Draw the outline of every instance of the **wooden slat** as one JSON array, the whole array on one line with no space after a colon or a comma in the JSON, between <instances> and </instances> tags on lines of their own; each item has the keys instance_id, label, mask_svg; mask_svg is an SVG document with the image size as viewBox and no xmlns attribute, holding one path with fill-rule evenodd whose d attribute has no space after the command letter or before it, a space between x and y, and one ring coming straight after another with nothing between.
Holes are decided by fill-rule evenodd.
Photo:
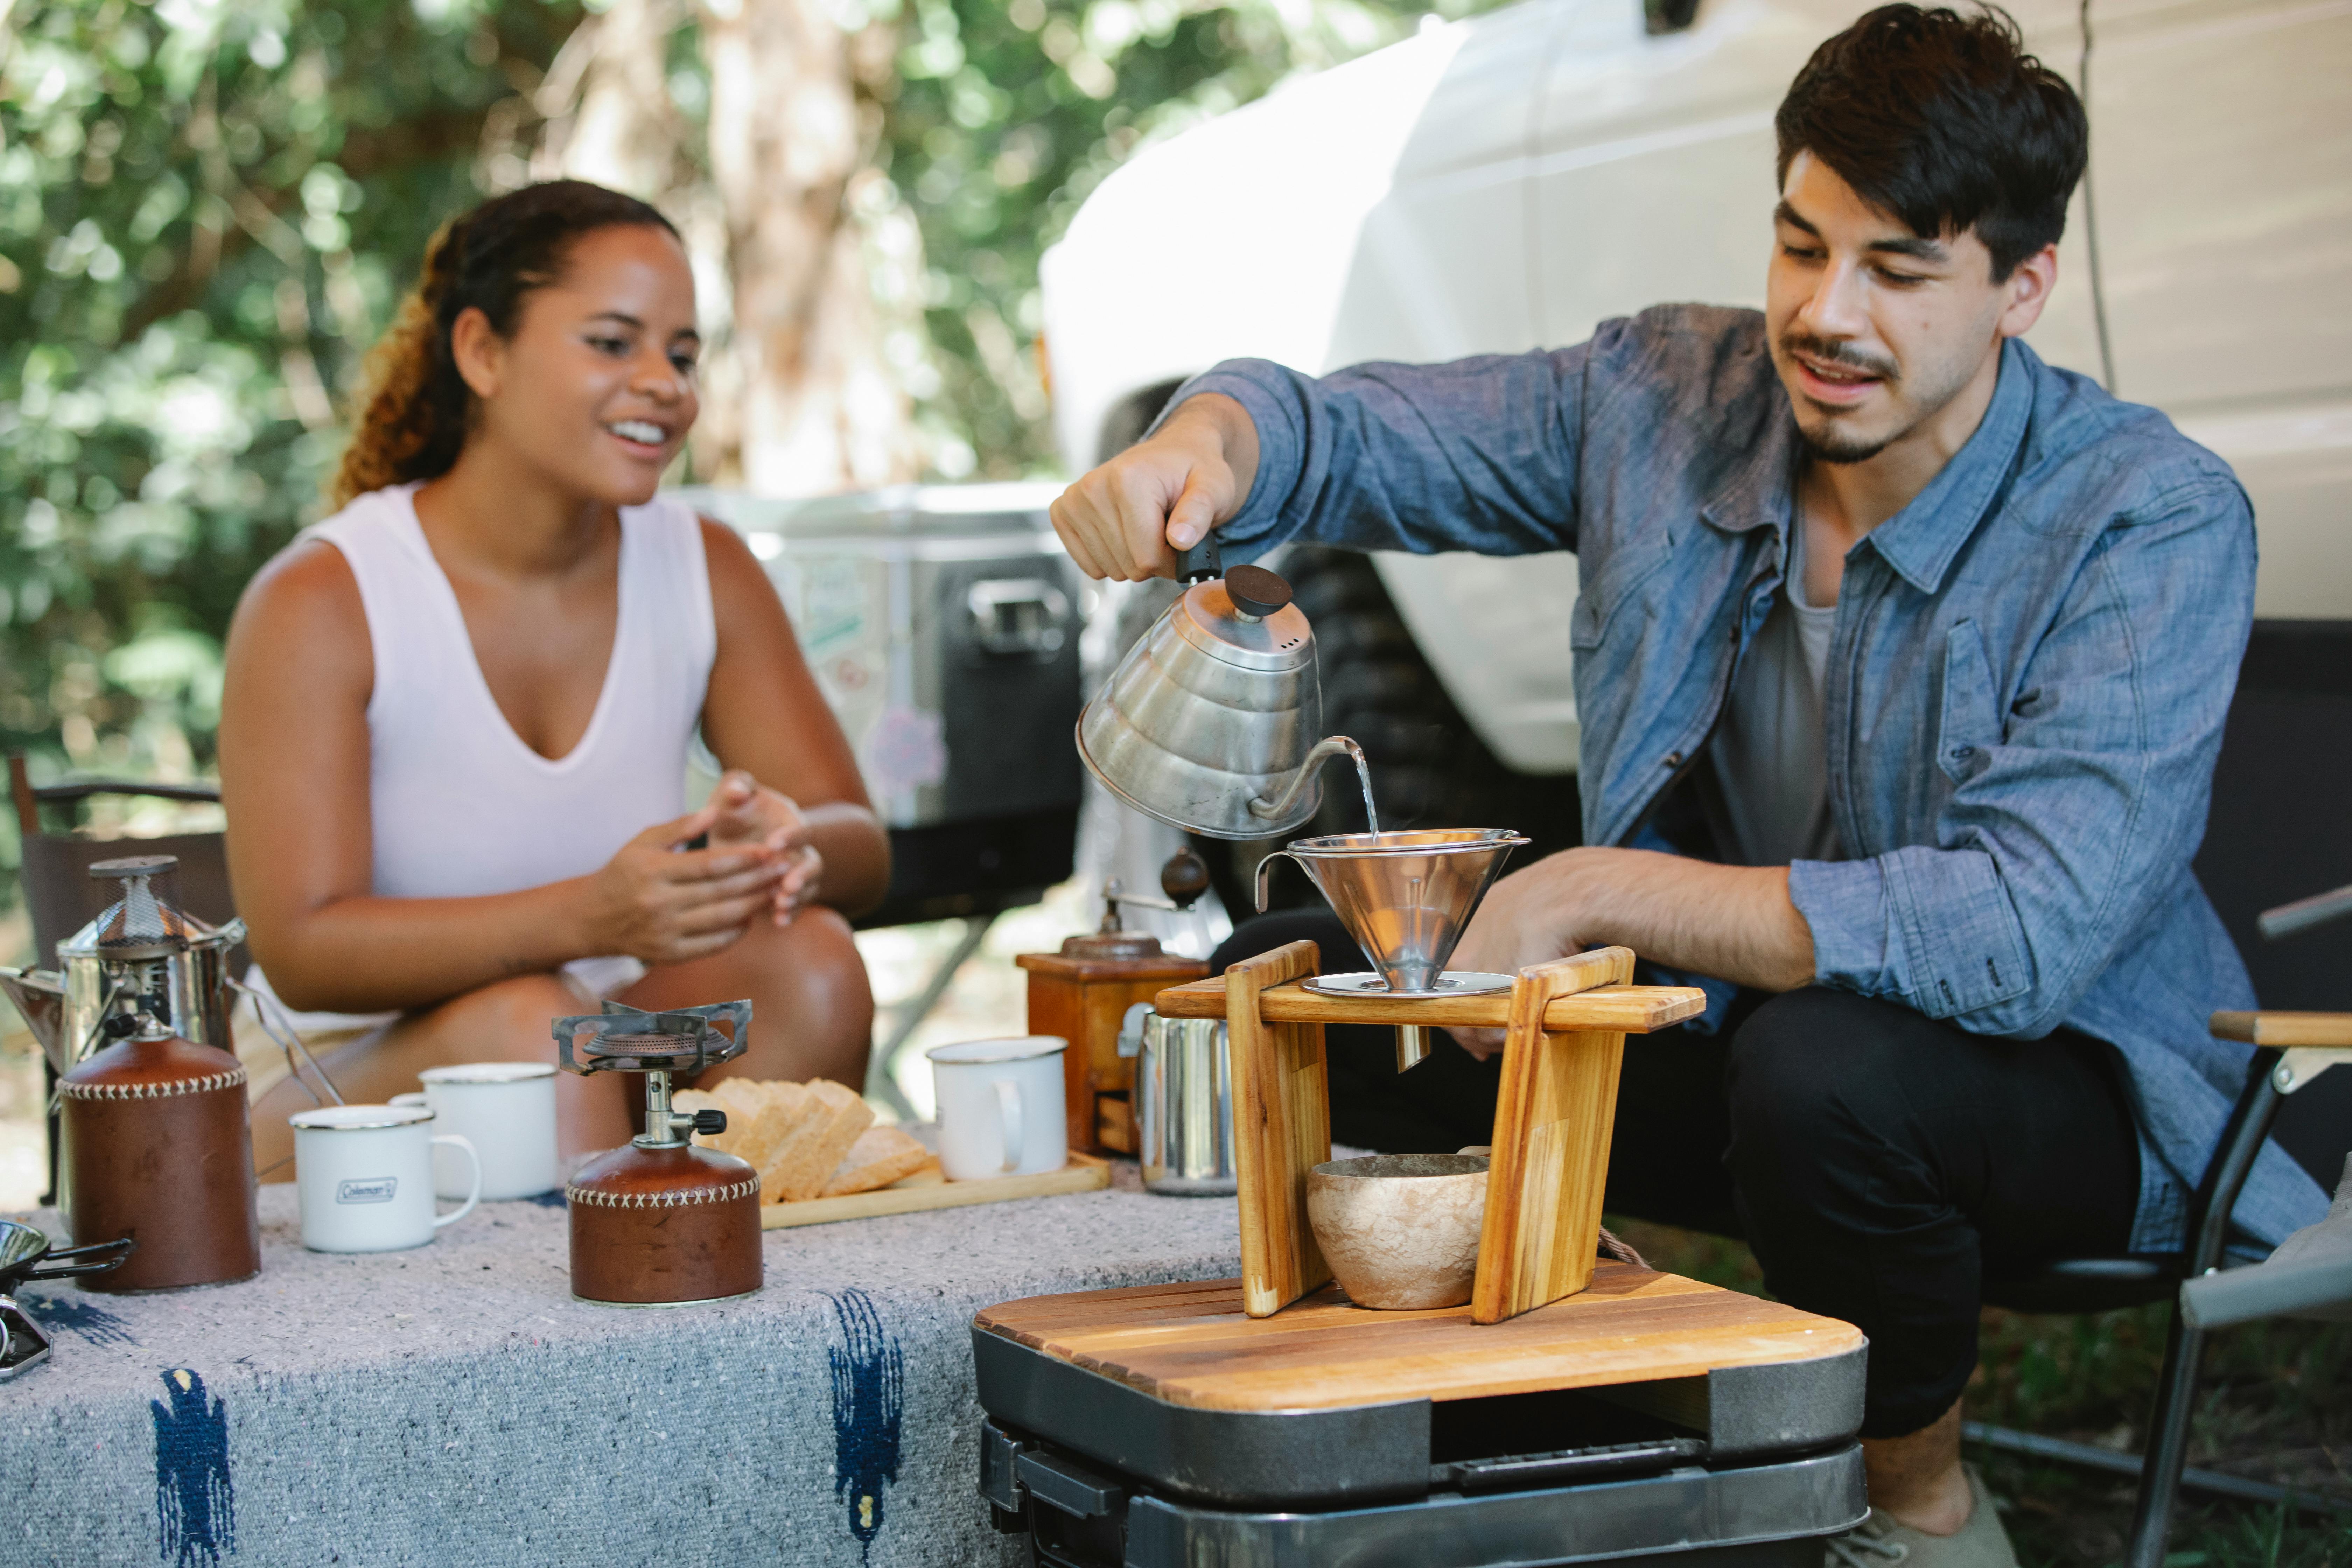
<instances>
[{"instance_id":1,"label":"wooden slat","mask_svg":"<svg viewBox=\"0 0 2352 1568\"><path fill-rule=\"evenodd\" d=\"M1109 1162L1073 1150L1064 1170L1034 1174L1004 1176L965 1182L946 1182L934 1173L866 1193L762 1205L761 1216L762 1231L898 1214L1099 1190L1109 1185Z\"/></svg>"},{"instance_id":2,"label":"wooden slat","mask_svg":"<svg viewBox=\"0 0 2352 1568\"><path fill-rule=\"evenodd\" d=\"M2214 1037L2274 1047L2352 1047L2352 1014L2337 1013L2263 1011L2260 1012L2217 1012L2211 1015L2209 1026Z\"/></svg>"},{"instance_id":3,"label":"wooden slat","mask_svg":"<svg viewBox=\"0 0 2352 1568\"><path fill-rule=\"evenodd\" d=\"M1511 999L1506 991L1471 996L1402 1001L1377 996L1342 997L1322 995L1293 983L1266 990L1261 1001L1265 1017L1273 1022L1396 1024L1507 1027ZM1705 1012L1706 994L1695 988L1622 985L1582 992L1556 999L1546 1016L1546 1027L1553 1031L1596 1030L1642 1034L1671 1026ZM1161 989L1153 1000L1157 1011L1169 1017L1224 1017L1227 998L1222 976Z\"/></svg>"},{"instance_id":4,"label":"wooden slat","mask_svg":"<svg viewBox=\"0 0 2352 1568\"><path fill-rule=\"evenodd\" d=\"M1232 1279L1035 1298L999 1304L978 1314L977 1326L1176 1405L1244 1411L1342 1407L1425 1398L1438 1401L1700 1376L1713 1368L1808 1360L1849 1352L1864 1342L1852 1325L1677 1277L1604 1260L1586 1290L1492 1326L1474 1323L1468 1305L1430 1311L1378 1311L1354 1307L1334 1284L1273 1317L1258 1318L1244 1310L1243 1281Z\"/></svg>"},{"instance_id":5,"label":"wooden slat","mask_svg":"<svg viewBox=\"0 0 2352 1568\"><path fill-rule=\"evenodd\" d=\"M1634 960L1630 949L1609 948L1522 970L1514 985L1493 1134L1491 1161L1472 1307L1474 1321L1493 1325L1583 1289L1592 1276L1623 1040L1622 1031L1555 1031L1547 1027L1551 1005L1560 996L1629 981Z\"/></svg>"},{"instance_id":6,"label":"wooden slat","mask_svg":"<svg viewBox=\"0 0 2352 1568\"><path fill-rule=\"evenodd\" d=\"M1329 1159L1328 1087L1321 1023L1264 1020L1259 1006L1264 989L1316 972L1319 956L1313 942L1298 942L1235 964L1223 976L1234 1101L1236 1176L1246 1308L1251 1316L1267 1316L1332 1278L1307 1220L1306 1188L1309 1168Z\"/></svg>"}]
</instances>

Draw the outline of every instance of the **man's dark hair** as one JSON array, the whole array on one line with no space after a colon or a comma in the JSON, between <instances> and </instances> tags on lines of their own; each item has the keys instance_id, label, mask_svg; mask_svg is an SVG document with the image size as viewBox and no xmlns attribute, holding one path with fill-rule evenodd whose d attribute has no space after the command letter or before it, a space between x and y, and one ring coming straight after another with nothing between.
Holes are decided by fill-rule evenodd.
<instances>
[{"instance_id":1,"label":"man's dark hair","mask_svg":"<svg viewBox=\"0 0 2352 1568\"><path fill-rule=\"evenodd\" d=\"M1975 230L1990 253L1995 282L2063 234L2067 204L2087 159L2087 121L2069 83L2023 49L2018 26L2005 11L1988 4L1972 15L1897 3L1878 7L1820 47L1795 79L1775 116L1780 181L1800 152L1811 152L1872 205L1893 214L1922 237Z\"/></svg>"}]
</instances>

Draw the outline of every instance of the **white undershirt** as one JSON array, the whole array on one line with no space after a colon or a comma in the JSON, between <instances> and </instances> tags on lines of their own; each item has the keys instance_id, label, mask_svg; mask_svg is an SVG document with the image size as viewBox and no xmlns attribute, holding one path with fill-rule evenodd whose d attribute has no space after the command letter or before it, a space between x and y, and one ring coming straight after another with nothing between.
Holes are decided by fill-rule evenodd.
<instances>
[{"instance_id":1,"label":"white undershirt","mask_svg":"<svg viewBox=\"0 0 2352 1568\"><path fill-rule=\"evenodd\" d=\"M1824 719L1827 658L1836 616L1836 601L1818 607L1804 601L1804 525L1801 516L1791 520L1786 578L1765 623L1747 652L1712 743L1712 760L1721 793L1720 847L1733 863L1754 866L1785 865L1795 859L1832 860L1843 858L1829 806Z\"/></svg>"}]
</instances>

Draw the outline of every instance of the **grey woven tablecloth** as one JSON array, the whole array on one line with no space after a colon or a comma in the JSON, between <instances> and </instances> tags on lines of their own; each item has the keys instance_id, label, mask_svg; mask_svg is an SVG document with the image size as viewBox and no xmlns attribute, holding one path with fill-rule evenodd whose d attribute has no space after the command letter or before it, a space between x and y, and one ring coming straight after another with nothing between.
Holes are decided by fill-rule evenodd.
<instances>
[{"instance_id":1,"label":"grey woven tablecloth","mask_svg":"<svg viewBox=\"0 0 2352 1568\"><path fill-rule=\"evenodd\" d=\"M980 1307L1019 1296L1238 1273L1234 1204L1113 1191L768 1232L765 1289L744 1301L664 1311L593 1307L569 1296L564 1211L530 1202L487 1204L422 1249L360 1257L311 1254L299 1245L291 1186L262 1189L263 1273L238 1285L143 1296L98 1296L60 1281L27 1288L28 1304L57 1345L49 1363L0 1386L0 1564L995 1564L1012 1560L975 1490L978 1422L967 1326ZM55 1214L26 1216L63 1240Z\"/></svg>"}]
</instances>

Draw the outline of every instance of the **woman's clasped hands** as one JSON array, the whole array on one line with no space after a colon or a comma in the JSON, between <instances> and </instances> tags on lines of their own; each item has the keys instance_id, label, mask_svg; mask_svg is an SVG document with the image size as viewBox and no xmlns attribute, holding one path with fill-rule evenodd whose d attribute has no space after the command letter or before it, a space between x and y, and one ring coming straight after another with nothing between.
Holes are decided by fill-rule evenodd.
<instances>
[{"instance_id":1,"label":"woman's clasped hands","mask_svg":"<svg viewBox=\"0 0 2352 1568\"><path fill-rule=\"evenodd\" d=\"M720 952L740 939L763 914L782 928L818 895L824 865L797 804L740 770L730 770L698 810L639 833L588 879L590 952L625 953L648 963L678 963Z\"/></svg>"}]
</instances>

